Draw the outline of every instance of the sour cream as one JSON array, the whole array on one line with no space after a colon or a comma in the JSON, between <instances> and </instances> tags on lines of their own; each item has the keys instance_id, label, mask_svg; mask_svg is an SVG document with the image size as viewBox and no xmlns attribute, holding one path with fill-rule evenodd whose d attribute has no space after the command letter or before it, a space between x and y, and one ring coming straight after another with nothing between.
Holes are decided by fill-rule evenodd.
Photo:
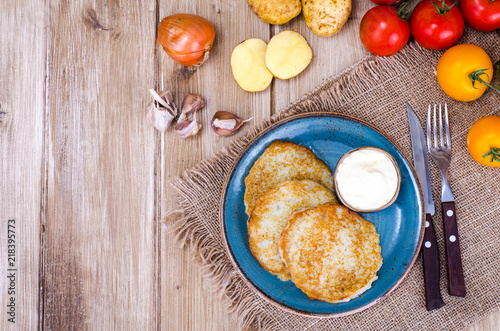
<instances>
[{"instance_id":1,"label":"sour cream","mask_svg":"<svg viewBox=\"0 0 500 331\"><path fill-rule=\"evenodd\" d=\"M348 207L356 211L375 211L380 210L390 205L396 198L399 192L400 182L400 173L395 161L388 153L380 149L371 147L363 147L347 153L340 159L335 172L335 188L340 200Z\"/></svg>"}]
</instances>

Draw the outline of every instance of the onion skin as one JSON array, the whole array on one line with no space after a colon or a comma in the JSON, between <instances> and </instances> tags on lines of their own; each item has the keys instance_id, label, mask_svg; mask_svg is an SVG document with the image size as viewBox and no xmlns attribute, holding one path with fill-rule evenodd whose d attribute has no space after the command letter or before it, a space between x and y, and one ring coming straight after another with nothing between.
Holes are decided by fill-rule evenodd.
<instances>
[{"instance_id":1,"label":"onion skin","mask_svg":"<svg viewBox=\"0 0 500 331\"><path fill-rule=\"evenodd\" d=\"M173 60L182 65L187 66L201 65L208 57L215 38L215 31L213 25L206 19L198 15L181 13L165 17L161 22L158 31L158 35L157 42L162 46L165 51Z\"/></svg>"}]
</instances>

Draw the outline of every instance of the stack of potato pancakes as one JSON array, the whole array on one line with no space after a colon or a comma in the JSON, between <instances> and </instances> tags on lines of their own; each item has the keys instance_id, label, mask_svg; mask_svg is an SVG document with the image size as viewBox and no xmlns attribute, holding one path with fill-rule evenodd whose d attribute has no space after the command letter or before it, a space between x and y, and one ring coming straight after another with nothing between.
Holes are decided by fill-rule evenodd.
<instances>
[{"instance_id":1,"label":"stack of potato pancakes","mask_svg":"<svg viewBox=\"0 0 500 331\"><path fill-rule=\"evenodd\" d=\"M245 179L246 188L244 198L246 212L249 216L248 224L249 244L252 253L264 268L284 282L291 279L310 299L317 299L333 303L349 301L367 290L377 278L376 274L382 264L381 250L375 226L356 213L339 204L335 196L333 174L327 164L316 156L309 148L286 141L273 141L253 165Z\"/></svg>"}]
</instances>

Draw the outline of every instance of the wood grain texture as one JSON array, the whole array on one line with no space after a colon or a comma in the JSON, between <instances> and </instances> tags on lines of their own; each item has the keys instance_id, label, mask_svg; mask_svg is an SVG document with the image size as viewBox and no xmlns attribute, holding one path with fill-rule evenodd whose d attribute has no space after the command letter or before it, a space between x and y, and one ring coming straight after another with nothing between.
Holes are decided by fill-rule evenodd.
<instances>
[{"instance_id":1,"label":"wood grain texture","mask_svg":"<svg viewBox=\"0 0 500 331\"><path fill-rule=\"evenodd\" d=\"M154 1L116 1L98 2L82 0L76 1L50 2L50 41L48 57L48 83L47 202L45 243L44 316L43 325L46 330L81 329L109 330L113 329L152 330L156 324L156 263L155 166L156 144L155 134L144 120L144 105L148 102L143 89L154 82L154 27L156 20Z\"/></svg>"},{"instance_id":2,"label":"wood grain texture","mask_svg":"<svg viewBox=\"0 0 500 331\"><path fill-rule=\"evenodd\" d=\"M269 25L257 19L244 2L221 0L210 1L160 2L159 15L160 20L167 16L177 13L191 13L203 16L213 24L216 31L216 36L209 60L197 69L184 67L176 63L166 55L161 46L157 46L159 62L159 77L158 88L170 90L179 106L187 93L196 93L202 95L207 105L193 116L204 126L196 137L186 139L180 138L173 129L161 136L160 153L160 169L161 179L159 193L161 215L175 206L175 193L169 183L174 176L178 176L201 160L210 157L254 125L270 115L270 88L263 92L250 94L240 89L232 77L229 60L233 48L244 39L254 37L269 41ZM187 251L178 249L168 234L168 228L162 225L161 229L160 262L160 294L162 299L159 306L161 328L167 330L234 330L234 323L227 314L220 299L203 289L200 269L193 265ZM212 130L209 123L214 113L219 110L231 111L246 119L253 117L237 134L229 138L218 137Z\"/></svg>"},{"instance_id":3,"label":"wood grain texture","mask_svg":"<svg viewBox=\"0 0 500 331\"><path fill-rule=\"evenodd\" d=\"M99 330L236 330L235 322L225 309L222 300L204 288L200 270L193 264L187 251L178 249L168 234L168 228L157 221L176 203L169 181L200 161L210 157L264 119L362 58L366 53L359 41L357 31L362 15L373 4L354 2L351 18L337 36L325 38L315 36L306 27L301 15L282 27L271 26L259 20L242 0L136 1L47 1L20 0L0 2L0 139L0 306L7 307L7 219L16 219L17 257L18 262L16 325L9 324L3 307L0 313L0 330L36 330L94 329ZM251 94L240 89L233 80L229 64L231 50L241 41L255 36L269 42L270 37L283 29L291 29L304 34L314 51L314 60L302 75L287 81L275 80L272 87L263 92ZM195 71L176 64L155 44L158 19L179 12L197 13L210 20L218 32L210 60ZM165 134L158 133L144 121L143 108L151 100L146 90L151 87L171 89L178 104L189 91L205 96L208 105L194 116L205 126L197 137L184 141L171 130ZM209 127L209 121L216 110L230 110L244 118L255 117L235 136L226 139L216 136ZM495 312L467 330L500 330L500 312Z\"/></svg>"},{"instance_id":4,"label":"wood grain texture","mask_svg":"<svg viewBox=\"0 0 500 331\"><path fill-rule=\"evenodd\" d=\"M467 328L467 331L496 331L500 330L500 310L495 310L492 314L473 325Z\"/></svg>"},{"instance_id":5,"label":"wood grain texture","mask_svg":"<svg viewBox=\"0 0 500 331\"><path fill-rule=\"evenodd\" d=\"M34 330L38 328L40 318L39 295L39 283L41 248L41 239L43 220L42 192L43 188L43 157L45 97L46 49L46 15L44 1L25 1L21 3L2 1L0 5L0 141L0 304L0 330ZM8 222L15 219L15 272L14 287L7 277L13 272L8 271L8 250L13 248L7 246ZM15 300L15 324L7 320L13 316L7 315L7 306L12 296Z\"/></svg>"},{"instance_id":6,"label":"wood grain texture","mask_svg":"<svg viewBox=\"0 0 500 331\"><path fill-rule=\"evenodd\" d=\"M429 311L440 308L444 305L441 295L440 282L440 272L441 268L440 264L439 253L434 227L434 223L431 215L426 213L425 224L425 229L422 247L421 248L421 257L422 261L425 291L426 309Z\"/></svg>"},{"instance_id":7,"label":"wood grain texture","mask_svg":"<svg viewBox=\"0 0 500 331\"><path fill-rule=\"evenodd\" d=\"M461 254L460 243L456 213L455 208L455 201L443 202L441 204L442 217L444 228L445 251L447 264L448 286L448 290L450 295L462 297L466 297L466 291Z\"/></svg>"},{"instance_id":8,"label":"wood grain texture","mask_svg":"<svg viewBox=\"0 0 500 331\"><path fill-rule=\"evenodd\" d=\"M313 58L310 64L302 73L295 77L288 80L283 80L275 79L273 83L273 112L278 112L287 106L326 81L329 77L339 74L345 70L350 66L363 59L368 53L361 43L359 36L359 27L361 19L368 9L375 5L368 1L352 1L353 8L350 17L338 33L329 37L322 37L315 35L312 31L308 29L303 18L302 14L285 25L277 26L279 25L272 26L272 31L273 35L285 30L293 30L303 35L312 49L313 53Z\"/></svg>"},{"instance_id":9,"label":"wood grain texture","mask_svg":"<svg viewBox=\"0 0 500 331\"><path fill-rule=\"evenodd\" d=\"M175 192L168 183L174 176L178 176L201 160L208 158L263 119L267 118L277 109L281 109L319 84L325 79L362 58L364 51L359 47L354 50L355 56L351 54L352 49L346 49L347 54L339 54L333 50L343 43L360 42L354 29L340 40L314 36L307 28L301 15L282 27L272 26L259 20L244 1L208 1L207 3L185 2L160 4L160 19L166 16L182 12L198 14L210 20L216 29L216 39L209 60L193 73L188 68L180 66L173 61L159 48L159 88L171 90L179 105L185 94L192 92L201 94L207 101L207 106L196 115L197 120L205 126L198 136L187 140L181 140L172 130L163 137L160 149L162 157L160 162L162 182L159 192L162 212L174 207ZM214 295L204 291L199 270L190 263L187 251L179 251L171 241L167 228L163 226L161 235L160 264L161 328L167 330L231 330L235 328L234 320L223 310L222 302ZM249 38L259 38L268 42L277 29L289 29L303 33L313 49L315 56L308 69L297 77L286 81L274 80L271 87L262 92L248 93L238 87L232 76L229 62L232 49L239 43ZM247 124L234 136L227 138L217 137L208 126L210 119L217 110L226 110L234 112L244 118L254 117L254 121Z\"/></svg>"}]
</instances>

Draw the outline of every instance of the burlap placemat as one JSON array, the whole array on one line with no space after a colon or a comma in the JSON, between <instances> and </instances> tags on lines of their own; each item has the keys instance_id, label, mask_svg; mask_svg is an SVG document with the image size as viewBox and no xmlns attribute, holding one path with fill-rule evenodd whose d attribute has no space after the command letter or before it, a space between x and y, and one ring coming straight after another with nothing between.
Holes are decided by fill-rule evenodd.
<instances>
[{"instance_id":1,"label":"burlap placemat","mask_svg":"<svg viewBox=\"0 0 500 331\"><path fill-rule=\"evenodd\" d=\"M244 328L250 325L260 329L274 330L460 330L487 315L500 305L500 268L498 264L500 256L500 170L479 165L467 154L466 139L468 129L479 118L493 114L500 115L500 94L490 90L478 100L470 103L456 102L445 95L438 86L434 70L442 52L423 49L413 42L397 54L389 57L370 56L324 84L260 125L246 136L240 139L211 159L203 161L172 183L178 192L179 208L166 216L164 223L171 231L172 237L181 246L187 245L191 248L195 262L201 266L208 287L218 292L226 303L228 309L236 314L239 327ZM447 102L450 113L453 156L449 172L453 191L457 205L457 213L467 293L465 299L447 295L447 281L444 257L442 222L439 208L434 218L441 256L441 288L445 306L429 313L425 308L424 289L420 257L406 278L397 289L379 303L359 313L339 318L317 318L300 316L280 309L264 300L245 284L231 264L223 246L219 224L219 205L225 177L234 159L250 139L274 122L294 114L318 111L329 111L346 114L362 119L381 129L397 142L410 161L412 153L405 101L413 106L421 120L425 119L428 103ZM471 43L481 46L495 62L500 58L500 38L498 32L482 33L467 29L460 43ZM434 196L439 202L440 192L440 179L438 171L431 161Z\"/></svg>"}]
</instances>

